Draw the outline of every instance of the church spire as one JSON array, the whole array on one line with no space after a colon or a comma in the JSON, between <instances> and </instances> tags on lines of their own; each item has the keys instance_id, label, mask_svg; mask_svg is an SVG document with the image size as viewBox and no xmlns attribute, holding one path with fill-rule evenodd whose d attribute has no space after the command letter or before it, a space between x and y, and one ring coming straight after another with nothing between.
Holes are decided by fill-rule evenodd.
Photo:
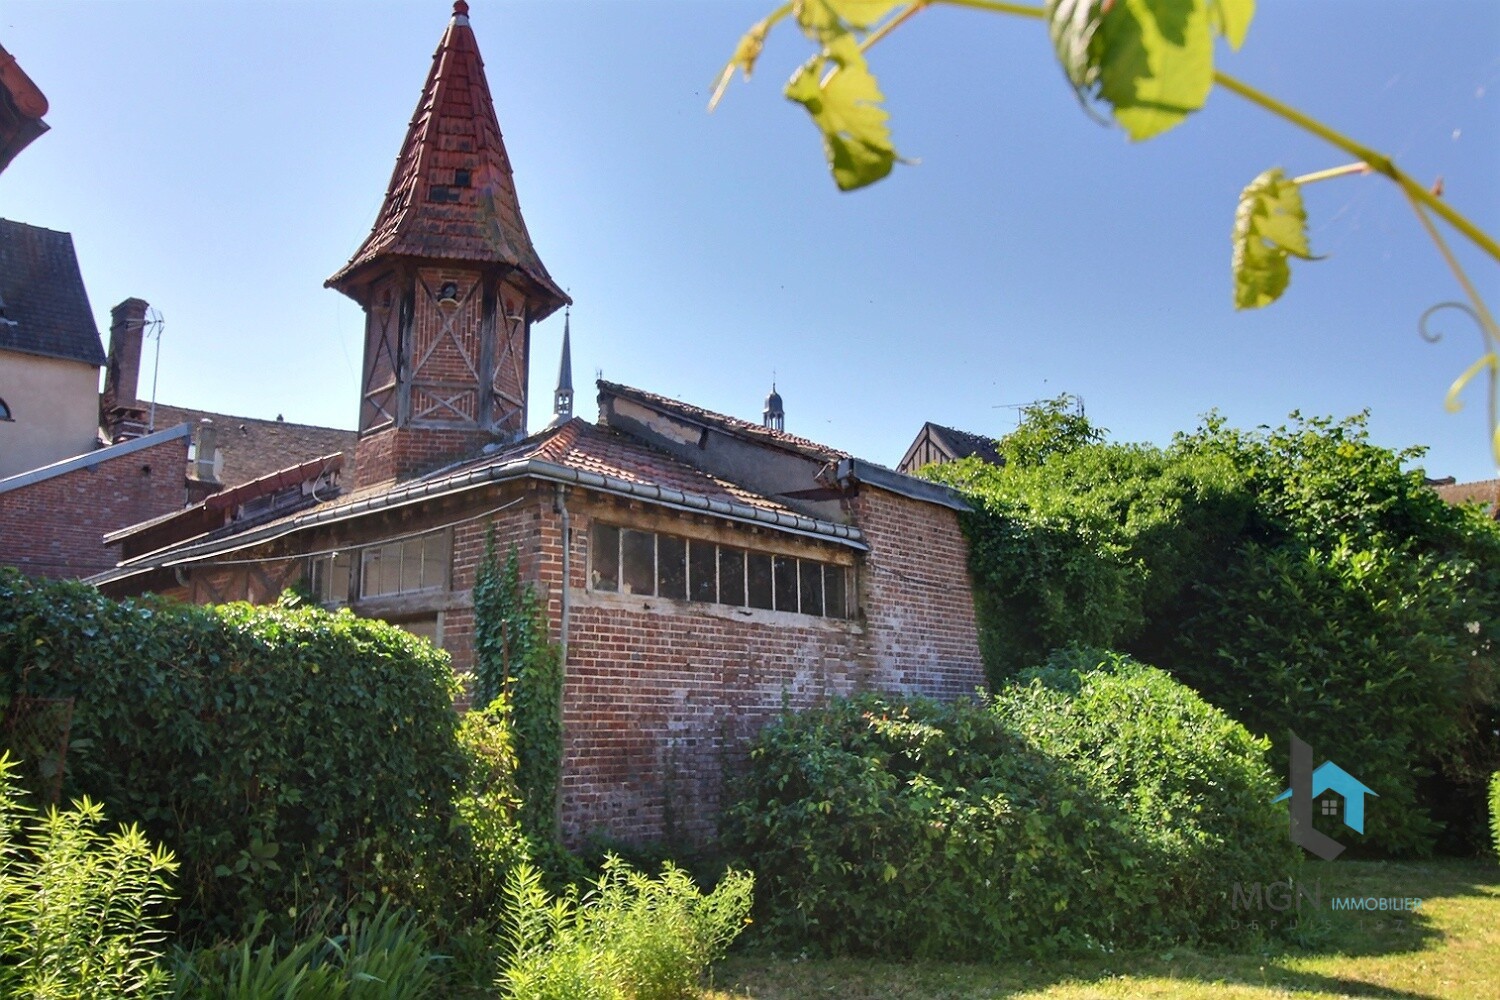
<instances>
[{"instance_id":1,"label":"church spire","mask_svg":"<svg viewBox=\"0 0 1500 1000\"><path fill-rule=\"evenodd\" d=\"M531 326L570 302L542 264L522 218L511 169L465 2L456 0L408 129L374 227L350 260L325 283L351 297L366 309L365 346L356 456L356 487L404 479L476 453L489 442L515 439L525 433Z\"/></svg>"},{"instance_id":2,"label":"church spire","mask_svg":"<svg viewBox=\"0 0 1500 1000\"><path fill-rule=\"evenodd\" d=\"M777 431L784 431L784 421L785 417L782 399L776 389L774 378L771 391L766 398L763 410L763 426L769 429Z\"/></svg>"},{"instance_id":3,"label":"church spire","mask_svg":"<svg viewBox=\"0 0 1500 1000\"><path fill-rule=\"evenodd\" d=\"M573 386L570 341L570 313L565 310L565 319L558 381L554 396L554 424L560 424L573 417Z\"/></svg>"}]
</instances>

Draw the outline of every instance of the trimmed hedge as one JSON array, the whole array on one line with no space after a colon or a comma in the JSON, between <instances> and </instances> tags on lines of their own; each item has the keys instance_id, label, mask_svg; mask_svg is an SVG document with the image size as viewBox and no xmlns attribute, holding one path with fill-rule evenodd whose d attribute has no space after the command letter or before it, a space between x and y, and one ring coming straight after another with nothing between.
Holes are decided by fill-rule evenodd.
<instances>
[{"instance_id":1,"label":"trimmed hedge","mask_svg":"<svg viewBox=\"0 0 1500 1000\"><path fill-rule=\"evenodd\" d=\"M197 607L159 601L113 602L80 583L31 581L11 571L0 571L0 709L21 696L75 699L62 788L64 799L88 794L120 820L140 823L150 838L171 848L181 862L178 916L183 928L233 933L262 909L285 921L332 906L369 906L386 897L414 904L451 893L469 847L466 828L455 821L455 801L469 774L452 703L458 689L444 653L386 623L294 605Z\"/></svg>"},{"instance_id":2,"label":"trimmed hedge","mask_svg":"<svg viewBox=\"0 0 1500 1000\"><path fill-rule=\"evenodd\" d=\"M1162 672L1120 657L1100 656L1097 668L1078 671L1058 662L1046 674L1009 687L989 702L948 704L865 695L780 719L761 733L726 824L727 843L761 874L758 924L774 945L830 953L969 960L1168 943L1228 943L1244 933L1229 900L1232 884L1285 879L1300 861L1286 834L1285 810L1271 803L1279 788L1264 760L1267 745Z\"/></svg>"}]
</instances>

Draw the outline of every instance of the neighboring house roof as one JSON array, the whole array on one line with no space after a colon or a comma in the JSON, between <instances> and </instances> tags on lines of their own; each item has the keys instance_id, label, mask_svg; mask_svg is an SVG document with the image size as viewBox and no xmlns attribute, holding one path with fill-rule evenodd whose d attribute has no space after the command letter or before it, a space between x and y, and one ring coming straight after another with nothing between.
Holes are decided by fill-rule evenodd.
<instances>
[{"instance_id":1,"label":"neighboring house roof","mask_svg":"<svg viewBox=\"0 0 1500 1000\"><path fill-rule=\"evenodd\" d=\"M0 46L0 171L4 170L18 153L50 128L42 119L48 110L48 101L43 93L21 68L13 55Z\"/></svg>"},{"instance_id":2,"label":"neighboring house roof","mask_svg":"<svg viewBox=\"0 0 1500 1000\"><path fill-rule=\"evenodd\" d=\"M974 456L995 464L1002 464L1003 460L998 450L996 438L969 432L939 424L929 423L930 428L950 446L955 458L961 458Z\"/></svg>"},{"instance_id":3,"label":"neighboring house roof","mask_svg":"<svg viewBox=\"0 0 1500 1000\"><path fill-rule=\"evenodd\" d=\"M105 364L105 355L86 292L70 234L0 218L0 349L79 362L98 367Z\"/></svg>"},{"instance_id":4,"label":"neighboring house roof","mask_svg":"<svg viewBox=\"0 0 1500 1000\"><path fill-rule=\"evenodd\" d=\"M601 396L608 395L637 401L644 405L665 411L685 420L718 430L749 441L782 449L826 462L832 462L853 457L848 453L784 431L778 431L738 418L707 410L697 406L622 384L599 380L597 384Z\"/></svg>"},{"instance_id":5,"label":"neighboring house roof","mask_svg":"<svg viewBox=\"0 0 1500 1000\"><path fill-rule=\"evenodd\" d=\"M483 457L450 466L396 486L385 485L354 492L295 514L243 530L234 526L122 562L120 566L88 580L96 586L166 567L187 564L318 527L517 479L529 478L581 487L690 513L703 513L864 550L867 546L859 529L799 514L777 501L716 478L612 430L576 419Z\"/></svg>"},{"instance_id":6,"label":"neighboring house roof","mask_svg":"<svg viewBox=\"0 0 1500 1000\"><path fill-rule=\"evenodd\" d=\"M211 495L185 508L106 534L103 540L106 545L123 544L127 556L168 546L203 536L228 525L240 530L293 513L321 501L318 493L327 482L329 497L339 495L334 477L342 468L344 457L338 452L298 464ZM279 502L262 504L257 510L254 501L271 497ZM291 489L305 484L312 486L307 490ZM278 494L292 493L282 503Z\"/></svg>"},{"instance_id":7,"label":"neighboring house roof","mask_svg":"<svg viewBox=\"0 0 1500 1000\"><path fill-rule=\"evenodd\" d=\"M158 404L155 411L157 426L186 422L197 428L204 419L212 421L215 429L216 445L223 458L219 479L227 486L234 486L274 474L290 466L334 453L344 453L345 474L352 481L354 452L358 437L356 431L287 422L250 418L167 405Z\"/></svg>"},{"instance_id":8,"label":"neighboring house roof","mask_svg":"<svg viewBox=\"0 0 1500 1000\"><path fill-rule=\"evenodd\" d=\"M530 319L541 320L570 300L552 279L535 250L521 214L511 168L464 0L454 3L454 14L440 43L372 231L348 263L325 283L344 291L362 269L383 257L394 256L504 264L516 268L539 292L542 309Z\"/></svg>"},{"instance_id":9,"label":"neighboring house roof","mask_svg":"<svg viewBox=\"0 0 1500 1000\"><path fill-rule=\"evenodd\" d=\"M0 495L5 493L81 469L94 467L104 462L117 458L179 438L191 436L191 427L180 425L96 450L0 480Z\"/></svg>"},{"instance_id":10,"label":"neighboring house roof","mask_svg":"<svg viewBox=\"0 0 1500 1000\"><path fill-rule=\"evenodd\" d=\"M1500 478L1462 483L1456 483L1449 481L1434 484L1433 488L1443 500L1451 504L1483 503L1494 509L1500 500Z\"/></svg>"}]
</instances>

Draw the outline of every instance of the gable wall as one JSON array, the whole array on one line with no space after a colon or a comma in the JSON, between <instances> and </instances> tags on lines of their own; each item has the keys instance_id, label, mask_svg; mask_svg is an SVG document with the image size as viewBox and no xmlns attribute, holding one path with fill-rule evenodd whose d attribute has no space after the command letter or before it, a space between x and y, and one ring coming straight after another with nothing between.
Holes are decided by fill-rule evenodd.
<instances>
[{"instance_id":1,"label":"gable wall","mask_svg":"<svg viewBox=\"0 0 1500 1000\"><path fill-rule=\"evenodd\" d=\"M16 566L28 574L50 577L83 577L115 566L116 552L103 546L102 535L181 508L186 504L186 486L183 473L186 463L187 437L176 438L0 494L0 563Z\"/></svg>"},{"instance_id":2,"label":"gable wall","mask_svg":"<svg viewBox=\"0 0 1500 1000\"><path fill-rule=\"evenodd\" d=\"M0 479L15 475L93 451L98 445L98 367L86 363L8 351L0 352L0 393L14 419L0 422Z\"/></svg>"}]
</instances>

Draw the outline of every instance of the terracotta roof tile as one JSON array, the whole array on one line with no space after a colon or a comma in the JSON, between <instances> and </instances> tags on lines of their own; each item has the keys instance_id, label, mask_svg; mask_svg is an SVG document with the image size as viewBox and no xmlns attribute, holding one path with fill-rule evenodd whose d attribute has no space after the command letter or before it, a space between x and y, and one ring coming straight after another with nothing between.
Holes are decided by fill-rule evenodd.
<instances>
[{"instance_id":1,"label":"terracotta roof tile","mask_svg":"<svg viewBox=\"0 0 1500 1000\"><path fill-rule=\"evenodd\" d=\"M540 260L522 218L509 159L497 119L478 48L465 10L455 4L455 13L439 45L373 229L349 262L325 283L343 290L359 270L381 257L396 255L433 259L507 264L518 269L536 289L542 309L534 319L541 319L569 301Z\"/></svg>"},{"instance_id":2,"label":"terracotta roof tile","mask_svg":"<svg viewBox=\"0 0 1500 1000\"><path fill-rule=\"evenodd\" d=\"M155 421L158 428L186 422L194 427L195 442L201 420L211 420L216 430L217 444L223 459L220 477L227 488L277 473L291 466L334 453L344 453L344 481L353 482L353 465L357 431L271 420L258 419L158 404Z\"/></svg>"}]
</instances>

